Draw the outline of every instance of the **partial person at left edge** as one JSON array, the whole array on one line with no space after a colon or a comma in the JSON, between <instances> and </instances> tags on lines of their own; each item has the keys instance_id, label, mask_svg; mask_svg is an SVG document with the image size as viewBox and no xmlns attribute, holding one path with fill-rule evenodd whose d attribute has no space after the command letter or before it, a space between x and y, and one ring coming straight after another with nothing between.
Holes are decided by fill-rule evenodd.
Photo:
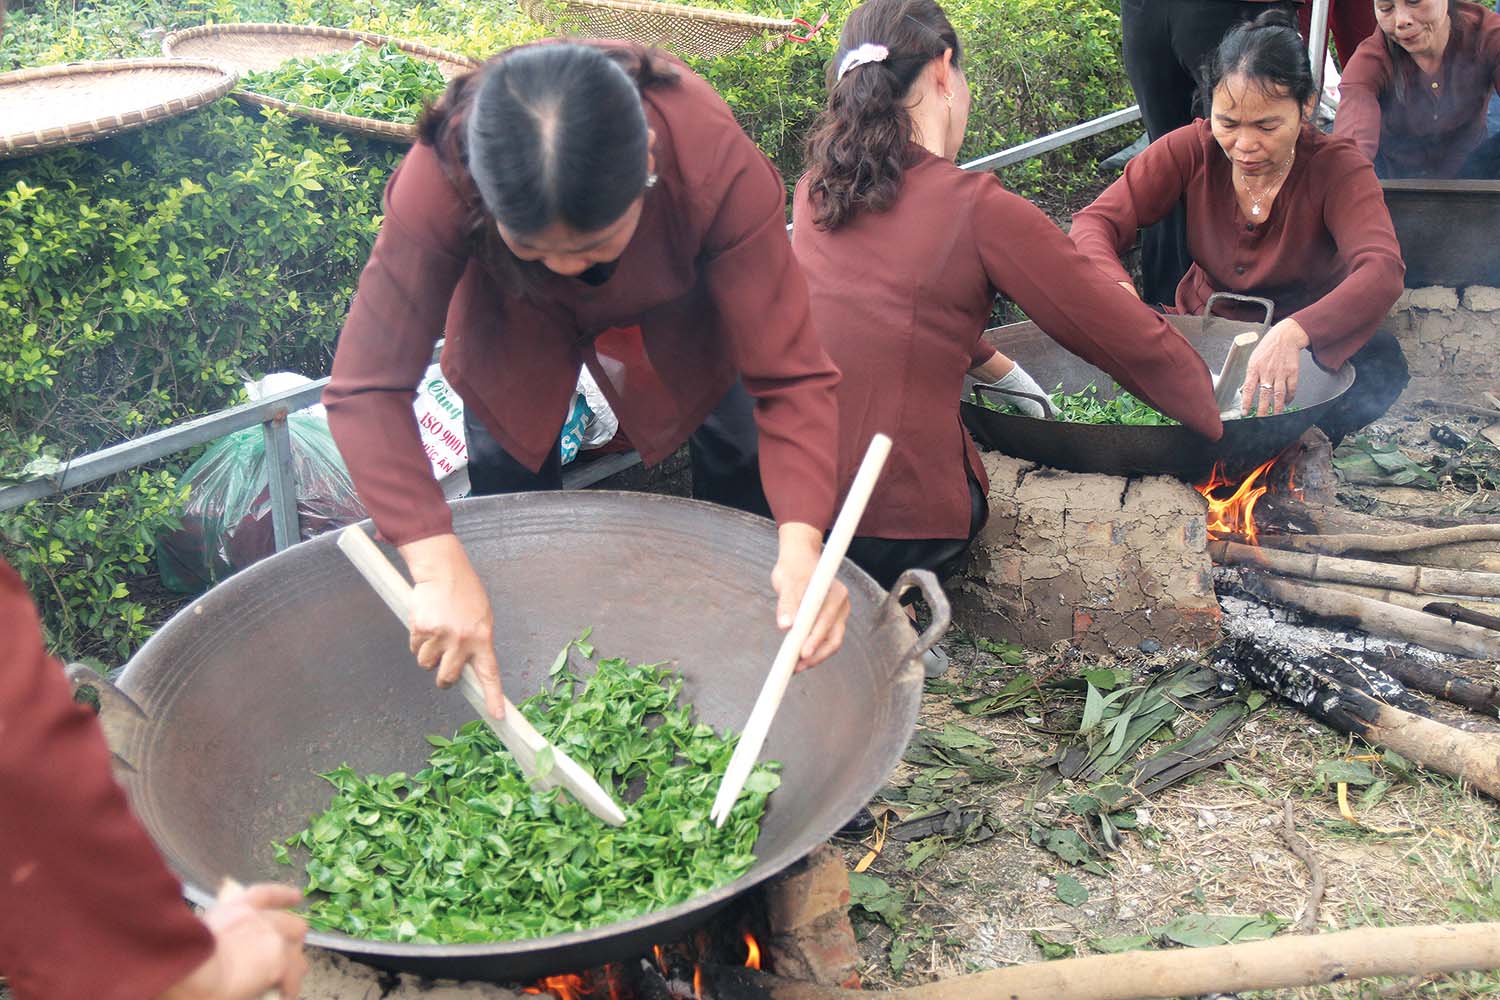
<instances>
[{"instance_id":1,"label":"partial person at left edge","mask_svg":"<svg viewBox=\"0 0 1500 1000\"><path fill-rule=\"evenodd\" d=\"M182 897L180 883L167 867L112 776L110 753L91 711L75 703L60 664L46 654L38 615L15 571L0 558L0 753L0 971L16 1000L259 1000L269 992L295 999L307 963L301 950L307 924L287 909L302 900L299 890L284 885L257 884L195 916Z\"/></svg>"},{"instance_id":2,"label":"partial person at left edge","mask_svg":"<svg viewBox=\"0 0 1500 1000\"><path fill-rule=\"evenodd\" d=\"M422 450L410 399L438 338L446 335L441 368L466 403L471 481L478 494L561 487L558 437L581 366L587 366L647 464L658 462L689 441L696 497L776 517L780 550L772 577L778 626L787 628L812 574L836 500L836 371L812 329L806 286L786 239L784 182L709 85L678 60L636 44L604 41L546 41L508 49L454 83L422 122L420 138L386 187L384 221L341 336L325 398L330 426L380 534L398 546L416 583L409 642L419 662L447 686L472 662L494 715L503 711L490 597L453 530L451 514ZM848 593L836 582L802 651L801 668L815 665L839 648L848 611Z\"/></svg>"}]
</instances>

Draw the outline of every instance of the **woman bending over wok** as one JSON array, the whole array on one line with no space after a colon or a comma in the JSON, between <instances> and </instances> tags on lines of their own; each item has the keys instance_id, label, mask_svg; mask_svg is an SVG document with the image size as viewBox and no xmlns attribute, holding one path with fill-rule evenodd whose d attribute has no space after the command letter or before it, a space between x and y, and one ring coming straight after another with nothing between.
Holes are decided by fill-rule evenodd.
<instances>
[{"instance_id":1,"label":"woman bending over wok","mask_svg":"<svg viewBox=\"0 0 1500 1000\"><path fill-rule=\"evenodd\" d=\"M805 284L785 237L783 182L708 84L671 58L632 44L546 42L509 49L450 86L386 188L384 221L342 334L325 398L329 421L362 499L382 534L399 547L416 582L410 648L444 687L456 681L465 662L474 663L494 715L502 709L489 597L452 529L450 513L423 452L411 402L435 342L446 332L441 368L465 401L471 478L477 493L560 488L559 436L581 366L587 364L645 461L654 464L690 440L695 496L747 509L774 511L781 545L773 576L779 626L787 628L812 572L833 513L837 372L813 333ZM840 646L848 594L836 583L802 652L802 667L818 663Z\"/></svg>"},{"instance_id":2,"label":"woman bending over wok","mask_svg":"<svg viewBox=\"0 0 1500 1000\"><path fill-rule=\"evenodd\" d=\"M1269 13L1227 34L1204 73L1212 98L1211 117L1166 134L1129 163L1122 177L1074 218L1071 235L1078 247L1128 290L1135 291L1118 257L1134 242L1137 230L1167 215L1180 199L1185 199L1192 266L1177 288L1174 311L1196 315L1215 291L1261 296L1273 301L1278 319L1254 350L1241 394L1244 412L1280 412L1295 400L1301 350L1310 348L1317 363L1333 371L1352 359L1357 382L1319 424L1334 442L1384 413L1407 383L1406 362L1393 336L1375 331L1402 290L1404 267L1381 189L1371 165L1353 144L1323 135L1308 123L1316 97L1300 35L1281 14Z\"/></svg>"},{"instance_id":3,"label":"woman bending over wok","mask_svg":"<svg viewBox=\"0 0 1500 1000\"><path fill-rule=\"evenodd\" d=\"M970 101L958 37L934 0L869 0L850 14L830 69L828 102L809 140L808 170L795 189L793 245L808 281L815 325L839 369L839 483L847 490L861 458L864 443L875 430L892 434L894 450L848 555L887 588L909 566L946 571L966 550L987 517L985 471L959 416L965 373L985 381L1017 376L1015 366L982 337L997 291L1006 294L1062 346L1112 374L1121 384L1207 437L1218 438L1221 427L1205 362L1157 313L1122 294L1039 209L1005 189L993 174L964 172L953 163L964 136Z\"/></svg>"},{"instance_id":4,"label":"woman bending over wok","mask_svg":"<svg viewBox=\"0 0 1500 1000\"><path fill-rule=\"evenodd\" d=\"M1461 0L1375 0L1374 9L1379 29L1360 44L1343 72L1334 135L1354 140L1384 178L1500 178L1500 138L1487 138L1486 116L1490 95L1500 90L1500 15L1487 7Z\"/></svg>"}]
</instances>

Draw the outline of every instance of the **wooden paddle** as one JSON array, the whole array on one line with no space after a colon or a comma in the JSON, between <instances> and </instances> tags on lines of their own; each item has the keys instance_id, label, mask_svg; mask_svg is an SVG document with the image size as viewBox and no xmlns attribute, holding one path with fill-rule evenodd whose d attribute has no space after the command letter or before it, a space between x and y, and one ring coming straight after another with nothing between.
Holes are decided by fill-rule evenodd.
<instances>
[{"instance_id":1,"label":"wooden paddle","mask_svg":"<svg viewBox=\"0 0 1500 1000\"><path fill-rule=\"evenodd\" d=\"M724 775L710 814L719 828L724 825L757 759L800 656L800 652L814 624L892 447L892 440L884 434L875 434L871 442L801 600L792 625L785 636Z\"/></svg>"},{"instance_id":2,"label":"wooden paddle","mask_svg":"<svg viewBox=\"0 0 1500 1000\"><path fill-rule=\"evenodd\" d=\"M622 826L626 818L620 807L592 776L565 753L548 742L508 699L504 699L504 717L499 719L492 718L487 709L483 690L471 665L465 663L458 687L464 697L512 754L523 773L541 788L561 787L598 818L611 825ZM365 579L405 626L409 623L412 588L360 526L348 526L339 533L337 544ZM551 756L551 770L539 766L539 761Z\"/></svg>"}]
</instances>

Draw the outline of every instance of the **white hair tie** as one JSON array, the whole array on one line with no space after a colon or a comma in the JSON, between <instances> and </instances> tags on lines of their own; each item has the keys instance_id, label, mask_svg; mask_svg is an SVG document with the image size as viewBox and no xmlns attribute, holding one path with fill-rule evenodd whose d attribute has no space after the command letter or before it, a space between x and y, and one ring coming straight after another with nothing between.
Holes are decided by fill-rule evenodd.
<instances>
[{"instance_id":1,"label":"white hair tie","mask_svg":"<svg viewBox=\"0 0 1500 1000\"><path fill-rule=\"evenodd\" d=\"M836 76L836 82L842 79L849 70L864 64L885 61L889 55L889 49L885 46L873 43L864 43L848 51L840 63Z\"/></svg>"}]
</instances>

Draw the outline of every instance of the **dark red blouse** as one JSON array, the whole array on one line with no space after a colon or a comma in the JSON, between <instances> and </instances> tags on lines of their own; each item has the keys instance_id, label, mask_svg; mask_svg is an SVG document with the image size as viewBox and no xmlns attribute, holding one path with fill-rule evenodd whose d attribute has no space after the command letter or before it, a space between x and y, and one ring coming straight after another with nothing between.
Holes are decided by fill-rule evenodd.
<instances>
[{"instance_id":1,"label":"dark red blouse","mask_svg":"<svg viewBox=\"0 0 1500 1000\"><path fill-rule=\"evenodd\" d=\"M212 936L182 900L180 883L168 870L111 775L111 756L92 712L75 703L60 665L45 654L37 614L16 572L0 560L0 804L0 976L7 976L17 1000L140 1000L164 991L210 958Z\"/></svg>"},{"instance_id":2,"label":"dark red blouse","mask_svg":"<svg viewBox=\"0 0 1500 1000\"><path fill-rule=\"evenodd\" d=\"M326 401L329 422L364 503L384 536L397 544L451 531L451 518L421 445L411 400L435 343L446 332L441 368L469 407L510 453L535 469L555 447L581 365L588 365L634 444L649 464L670 455L703 420L739 377L755 398L764 489L777 519L828 527L833 514L837 371L819 345L809 317L806 287L785 236L785 190L777 171L737 124L728 107L707 83L677 62L678 82L646 89L642 102L655 137L656 186L646 192L640 225L608 281L597 286L546 272L530 295L510 294L493 275L469 241L467 205L428 145L416 145L387 186L384 221L340 339Z\"/></svg>"},{"instance_id":3,"label":"dark red blouse","mask_svg":"<svg viewBox=\"0 0 1500 1000\"><path fill-rule=\"evenodd\" d=\"M1166 217L1179 200L1186 198L1188 246L1194 263L1177 288L1175 310L1196 315L1216 290L1262 296L1275 302L1277 319L1294 317L1307 332L1317 362L1336 370L1371 337L1401 292L1404 266L1381 188L1369 160L1352 144L1306 127L1298 139L1296 159L1264 221L1251 220L1241 212L1233 189L1232 166L1214 138L1208 121L1202 119L1159 138L1127 165L1124 175L1074 218L1070 233L1078 248L1116 280L1129 281L1119 256L1135 243L1137 230Z\"/></svg>"},{"instance_id":4,"label":"dark red blouse","mask_svg":"<svg viewBox=\"0 0 1500 1000\"><path fill-rule=\"evenodd\" d=\"M1339 105L1334 135L1352 139L1371 161L1380 153L1394 177L1454 178L1470 153L1487 137L1486 115L1490 94L1500 92L1500 15L1478 4L1457 0L1448 44L1438 73L1428 77L1407 57L1398 66L1388 51L1383 33L1378 30L1360 44L1341 76ZM1405 100L1397 99L1398 82L1404 82Z\"/></svg>"},{"instance_id":5,"label":"dark red blouse","mask_svg":"<svg viewBox=\"0 0 1500 1000\"><path fill-rule=\"evenodd\" d=\"M883 213L864 212L831 233L814 227L805 177L794 194L794 247L807 278L817 330L844 376L839 388L839 483L847 491L871 435L882 431L893 436L893 451L858 533L889 538L962 538L968 535L970 507L965 468L983 482L983 468L959 415L964 372L995 354L982 337L998 289L1012 299L1059 344L1115 376L1120 383L1204 435L1217 439L1222 431L1205 362L1170 325L1095 269L1039 209L1005 190L993 174L967 172L925 150L918 150L895 205Z\"/></svg>"}]
</instances>

